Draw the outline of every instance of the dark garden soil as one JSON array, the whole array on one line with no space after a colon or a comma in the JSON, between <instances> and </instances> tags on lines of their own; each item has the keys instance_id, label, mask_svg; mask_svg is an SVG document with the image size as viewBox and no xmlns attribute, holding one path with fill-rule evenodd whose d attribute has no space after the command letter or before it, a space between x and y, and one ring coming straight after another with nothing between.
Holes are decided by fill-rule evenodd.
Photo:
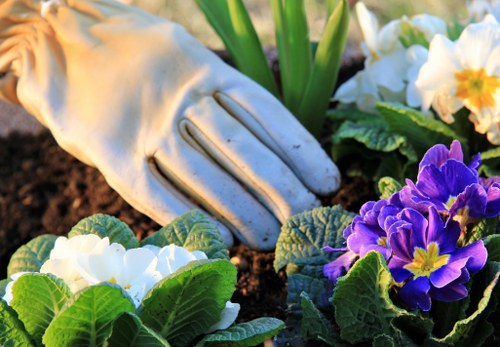
<instances>
[{"instance_id":1,"label":"dark garden soil","mask_svg":"<svg viewBox=\"0 0 500 347\"><path fill-rule=\"evenodd\" d=\"M39 235L47 233L65 235L81 219L96 213L106 213L117 217L129 225L139 237L144 237L160 228L158 224L131 208L119 195L108 186L103 177L98 171L81 163L63 151L48 132L44 132L37 136L12 133L8 138L0 138L0 278L5 278L7 265L10 257L17 248ZM237 290L232 301L241 303L242 308L239 319L245 321L262 316L270 316L285 319L286 279L283 273L276 274L273 269L274 253L255 252L242 245L237 245L230 250L230 255L239 270ZM368 183L357 180L346 179L341 190L332 198L324 199L325 204L340 203L350 210L357 211L359 207L374 192Z\"/></svg>"}]
</instances>

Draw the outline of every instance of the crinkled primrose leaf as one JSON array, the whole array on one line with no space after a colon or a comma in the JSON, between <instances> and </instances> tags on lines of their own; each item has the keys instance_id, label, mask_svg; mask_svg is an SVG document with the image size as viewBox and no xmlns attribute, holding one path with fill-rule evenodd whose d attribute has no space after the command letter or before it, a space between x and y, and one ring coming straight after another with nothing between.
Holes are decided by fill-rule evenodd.
<instances>
[{"instance_id":1,"label":"crinkled primrose leaf","mask_svg":"<svg viewBox=\"0 0 500 347\"><path fill-rule=\"evenodd\" d=\"M321 207L290 217L283 226L276 246L274 266L276 271L291 263L299 265L322 265L334 259L332 255L321 250L324 246L341 247L344 241L342 234L344 229L349 225L355 214L346 211L339 205L332 207Z\"/></svg>"},{"instance_id":2,"label":"crinkled primrose leaf","mask_svg":"<svg viewBox=\"0 0 500 347\"><path fill-rule=\"evenodd\" d=\"M172 244L183 247L190 251L199 250L203 251L209 259L229 259L227 248L215 224L206 216L198 210L193 210L175 219L170 223L142 241L140 245L146 245L151 244L159 247L163 247Z\"/></svg>"},{"instance_id":3,"label":"crinkled primrose leaf","mask_svg":"<svg viewBox=\"0 0 500 347\"><path fill-rule=\"evenodd\" d=\"M16 310L19 318L24 324L27 331L31 336L37 346L42 346L42 338L47 328L55 316L57 316L66 302L72 295L69 289L62 280L50 274L29 273L21 276L14 283L12 288L13 294L13 299L10 304L12 308Z\"/></svg>"},{"instance_id":4,"label":"crinkled primrose leaf","mask_svg":"<svg viewBox=\"0 0 500 347\"><path fill-rule=\"evenodd\" d=\"M173 346L189 346L195 338L206 333L208 329L220 320L222 311L235 290L236 278L236 270L233 264L226 260L201 260L192 262L171 275L165 278L155 285L144 298L140 309L139 316L144 324L158 332Z\"/></svg>"},{"instance_id":5,"label":"crinkled primrose leaf","mask_svg":"<svg viewBox=\"0 0 500 347\"><path fill-rule=\"evenodd\" d=\"M91 346L102 346L111 333L113 321L116 317L125 312L135 312L135 307L130 297L125 293L121 287L106 283L85 288L76 294L72 299L68 300L59 314L57 314L48 327L43 337L43 343L48 346L69 347L80 345Z\"/></svg>"},{"instance_id":6,"label":"crinkled primrose leaf","mask_svg":"<svg viewBox=\"0 0 500 347\"><path fill-rule=\"evenodd\" d=\"M200 342L196 344L196 347L208 347L212 346L223 347L236 347L255 346L276 335L280 330L284 328L284 322L278 319L272 318L259 318L254 320L236 325L234 325L227 329L210 334L204 337Z\"/></svg>"},{"instance_id":7,"label":"crinkled primrose leaf","mask_svg":"<svg viewBox=\"0 0 500 347\"><path fill-rule=\"evenodd\" d=\"M306 292L301 292L301 305L303 314L303 318L301 324L301 336L305 341L314 340L326 343L330 346L337 346L342 345L338 332L334 329L332 323L328 321L321 311L316 307L309 297Z\"/></svg>"},{"instance_id":8,"label":"crinkled primrose leaf","mask_svg":"<svg viewBox=\"0 0 500 347\"><path fill-rule=\"evenodd\" d=\"M42 235L33 239L26 244L17 249L17 250L11 257L7 270L8 277L19 272L35 272L39 271L43 263L49 258L50 252L54 246L57 236L53 235Z\"/></svg>"},{"instance_id":9,"label":"crinkled primrose leaf","mask_svg":"<svg viewBox=\"0 0 500 347\"><path fill-rule=\"evenodd\" d=\"M96 214L94 215L80 220L71 230L68 235L68 238L78 235L95 234L101 238L108 237L111 243L118 243L122 245L127 249L139 247L138 241L135 235L128 225L116 218L105 214Z\"/></svg>"},{"instance_id":10,"label":"crinkled primrose leaf","mask_svg":"<svg viewBox=\"0 0 500 347\"><path fill-rule=\"evenodd\" d=\"M18 318L16 312L2 299L0 299L0 346L24 347L28 347L35 346L31 340L29 335L26 331L22 323Z\"/></svg>"},{"instance_id":11,"label":"crinkled primrose leaf","mask_svg":"<svg viewBox=\"0 0 500 347\"><path fill-rule=\"evenodd\" d=\"M170 347L169 343L153 330L144 325L140 319L134 314L129 312L125 312L115 319L113 323L112 332L110 336L106 341L107 346L118 347L142 347L146 346L151 347Z\"/></svg>"}]
</instances>

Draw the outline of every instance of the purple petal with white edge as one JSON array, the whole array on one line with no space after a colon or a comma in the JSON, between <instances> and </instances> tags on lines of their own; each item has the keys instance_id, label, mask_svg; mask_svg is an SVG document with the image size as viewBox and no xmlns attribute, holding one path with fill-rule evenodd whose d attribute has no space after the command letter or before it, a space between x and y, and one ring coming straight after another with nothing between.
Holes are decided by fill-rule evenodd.
<instances>
[{"instance_id":1,"label":"purple petal with white edge","mask_svg":"<svg viewBox=\"0 0 500 347\"><path fill-rule=\"evenodd\" d=\"M404 207L411 208L415 209L425 214L428 205L434 205L430 202L428 197L423 197L419 194L417 189L412 181L407 180L407 185L403 187L399 193L399 197L401 202ZM446 211L446 209L443 205L442 210Z\"/></svg>"},{"instance_id":2,"label":"purple petal with white edge","mask_svg":"<svg viewBox=\"0 0 500 347\"><path fill-rule=\"evenodd\" d=\"M392 256L388 263L388 267L390 271L392 276L396 282L402 282L406 280L410 277L413 276L413 273L405 268L403 267L409 263L395 256Z\"/></svg>"},{"instance_id":3,"label":"purple petal with white edge","mask_svg":"<svg viewBox=\"0 0 500 347\"><path fill-rule=\"evenodd\" d=\"M425 166L429 165L433 165L439 168L449 157L449 150L445 145L441 144L437 144L430 148L424 155L419 165L419 171L421 171Z\"/></svg>"},{"instance_id":4,"label":"purple petal with white edge","mask_svg":"<svg viewBox=\"0 0 500 347\"><path fill-rule=\"evenodd\" d=\"M388 247L381 246L375 243L376 244L369 244L361 245L361 246L358 253L360 257L364 257L369 251L375 251L383 255L386 260L387 260L391 257L392 253L391 249L387 248Z\"/></svg>"},{"instance_id":5,"label":"purple petal with white edge","mask_svg":"<svg viewBox=\"0 0 500 347\"><path fill-rule=\"evenodd\" d=\"M432 198L436 199L440 201L447 201L451 193L447 190L448 186L445 176L436 166L430 165L422 168L418 175L418 179L415 185L417 189L420 193L426 197Z\"/></svg>"},{"instance_id":6,"label":"purple petal with white edge","mask_svg":"<svg viewBox=\"0 0 500 347\"><path fill-rule=\"evenodd\" d=\"M500 176L494 176L487 178L479 177L479 183L486 189L488 189L495 184L495 183L500 184Z\"/></svg>"},{"instance_id":7,"label":"purple petal with white edge","mask_svg":"<svg viewBox=\"0 0 500 347\"><path fill-rule=\"evenodd\" d=\"M348 249L347 247L335 248L334 248L330 246L326 246L320 249L323 251L328 252L343 252L348 251Z\"/></svg>"},{"instance_id":8,"label":"purple petal with white edge","mask_svg":"<svg viewBox=\"0 0 500 347\"><path fill-rule=\"evenodd\" d=\"M450 255L450 262L454 262L458 259L462 259L464 258L468 259L466 267L470 274L474 274L481 270L484 266L486 262L488 254L486 249L482 240L479 240L475 242L462 248L457 248L455 252Z\"/></svg>"},{"instance_id":9,"label":"purple petal with white edge","mask_svg":"<svg viewBox=\"0 0 500 347\"><path fill-rule=\"evenodd\" d=\"M447 224L445 229L444 223L441 218L441 217L437 211L434 207L429 207L428 211L429 215L428 217L429 225L427 233L426 245L432 242L436 242L439 246L440 254L447 254L452 252L456 249L456 244L461 232L459 224L453 221Z\"/></svg>"},{"instance_id":10,"label":"purple petal with white edge","mask_svg":"<svg viewBox=\"0 0 500 347\"><path fill-rule=\"evenodd\" d=\"M340 256L333 261L323 266L323 274L331 281L335 284L340 276L344 273L348 271L358 256L353 252L349 251L344 254Z\"/></svg>"},{"instance_id":11,"label":"purple petal with white edge","mask_svg":"<svg viewBox=\"0 0 500 347\"><path fill-rule=\"evenodd\" d=\"M462 270L465 266L468 259L466 258L459 259L452 261L451 256L447 264L439 268L431 273L429 278L433 286L437 288L442 288L455 280L461 276Z\"/></svg>"},{"instance_id":12,"label":"purple petal with white edge","mask_svg":"<svg viewBox=\"0 0 500 347\"><path fill-rule=\"evenodd\" d=\"M470 169L464 163L451 159L444 164L441 169L450 194L451 195L456 197L468 186L475 183L479 183L477 172Z\"/></svg>"},{"instance_id":13,"label":"purple petal with white edge","mask_svg":"<svg viewBox=\"0 0 500 347\"><path fill-rule=\"evenodd\" d=\"M431 299L429 295L430 285L429 281L427 277L418 277L407 282L399 291L399 295L401 299L407 306L411 310L417 309L418 307L425 311L429 311L431 307Z\"/></svg>"},{"instance_id":14,"label":"purple petal with white edge","mask_svg":"<svg viewBox=\"0 0 500 347\"><path fill-rule=\"evenodd\" d=\"M410 263L413 261L413 257L414 247L411 245L408 230L405 228L397 228L397 230L390 233L389 236L389 242L394 255L401 259L403 261L407 261L405 262Z\"/></svg>"},{"instance_id":15,"label":"purple petal with white edge","mask_svg":"<svg viewBox=\"0 0 500 347\"><path fill-rule=\"evenodd\" d=\"M392 205L388 205L384 207L380 210L380 211L377 222L380 227L385 230L386 230L386 221L388 217L396 216L401 210L400 208Z\"/></svg>"},{"instance_id":16,"label":"purple petal with white edge","mask_svg":"<svg viewBox=\"0 0 500 347\"><path fill-rule=\"evenodd\" d=\"M361 206L360 211L360 215L363 216L368 212L372 210L376 202L374 201L368 201Z\"/></svg>"},{"instance_id":17,"label":"purple petal with white edge","mask_svg":"<svg viewBox=\"0 0 500 347\"><path fill-rule=\"evenodd\" d=\"M494 183L488 188L487 195L487 203L485 213L485 217L488 218L496 217L496 216L500 215L500 184L498 183Z\"/></svg>"},{"instance_id":18,"label":"purple petal with white edge","mask_svg":"<svg viewBox=\"0 0 500 347\"><path fill-rule=\"evenodd\" d=\"M422 214L416 210L409 208L405 208L400 214L400 218L409 222L412 226L411 241L412 247L418 247L426 249L427 244L426 241L426 237L428 226L428 222L426 218Z\"/></svg>"},{"instance_id":19,"label":"purple petal with white edge","mask_svg":"<svg viewBox=\"0 0 500 347\"><path fill-rule=\"evenodd\" d=\"M475 183L466 187L464 191L458 195L456 200L451 207L449 213L449 217L452 218L463 209L467 209L466 215L471 217L480 218L484 216L485 214L487 203L487 194L484 188L479 183ZM461 223L463 225L467 224L467 220Z\"/></svg>"}]
</instances>

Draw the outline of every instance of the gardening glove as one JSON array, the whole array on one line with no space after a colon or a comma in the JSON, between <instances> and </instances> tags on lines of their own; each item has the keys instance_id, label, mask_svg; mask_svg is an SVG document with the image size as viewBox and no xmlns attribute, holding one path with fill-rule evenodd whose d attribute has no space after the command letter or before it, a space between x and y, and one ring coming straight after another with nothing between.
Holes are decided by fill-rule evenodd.
<instances>
[{"instance_id":1,"label":"gardening glove","mask_svg":"<svg viewBox=\"0 0 500 347\"><path fill-rule=\"evenodd\" d=\"M51 131L61 147L82 161L99 169L113 188L134 207L162 224L200 205L231 231L242 242L256 249L267 250L274 248L280 229L280 223L293 214L318 206L319 202L314 194L328 194L339 187L339 171L316 141L278 101L261 87L227 65L177 25L128 5L112 0L3 0L0 5L0 70L2 74L0 89L2 98L22 105ZM232 241L230 232L222 226L223 239L230 245Z\"/></svg>"}]
</instances>

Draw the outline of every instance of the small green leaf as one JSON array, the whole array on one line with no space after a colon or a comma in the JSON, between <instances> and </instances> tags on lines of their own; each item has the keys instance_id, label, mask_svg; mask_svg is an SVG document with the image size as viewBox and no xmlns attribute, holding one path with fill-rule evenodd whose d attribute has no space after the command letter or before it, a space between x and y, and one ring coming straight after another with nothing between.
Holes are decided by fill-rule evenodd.
<instances>
[{"instance_id":1,"label":"small green leaf","mask_svg":"<svg viewBox=\"0 0 500 347\"><path fill-rule=\"evenodd\" d=\"M483 218L470 230L467 231L466 235L466 241L464 245L467 245L484 238L490 235L495 234L498 222L497 218L488 218L490 219Z\"/></svg>"},{"instance_id":2,"label":"small green leaf","mask_svg":"<svg viewBox=\"0 0 500 347\"><path fill-rule=\"evenodd\" d=\"M229 259L228 251L217 227L209 218L198 210L193 210L184 214L142 241L141 245L151 244L159 247L163 247L172 244L183 247L190 251L199 250L203 251L209 259Z\"/></svg>"},{"instance_id":3,"label":"small green leaf","mask_svg":"<svg viewBox=\"0 0 500 347\"><path fill-rule=\"evenodd\" d=\"M135 235L128 225L116 218L105 214L96 214L81 220L73 227L68 235L69 238L79 235L95 234L101 238L108 237L111 243L118 243L122 245L127 249L136 248L139 246L138 241Z\"/></svg>"},{"instance_id":4,"label":"small green leaf","mask_svg":"<svg viewBox=\"0 0 500 347\"><path fill-rule=\"evenodd\" d=\"M500 262L500 235L498 234L494 234L496 235L491 235L486 238L484 242L486 248L488 253L488 260L491 261Z\"/></svg>"},{"instance_id":5,"label":"small green leaf","mask_svg":"<svg viewBox=\"0 0 500 347\"><path fill-rule=\"evenodd\" d=\"M31 340L29 335L26 331L22 323L18 318L16 313L4 300L0 298L0 346L19 347L25 347L34 346Z\"/></svg>"},{"instance_id":6,"label":"small green leaf","mask_svg":"<svg viewBox=\"0 0 500 347\"><path fill-rule=\"evenodd\" d=\"M236 268L227 260L203 260L190 263L173 274L163 279L150 290L143 300L141 311L139 315L144 324L157 331L174 346L189 346L195 338L203 334L213 325L219 321L226 303L231 297L235 289L236 279Z\"/></svg>"},{"instance_id":7,"label":"small green leaf","mask_svg":"<svg viewBox=\"0 0 500 347\"><path fill-rule=\"evenodd\" d=\"M102 346L111 333L112 326L114 319L124 312L134 312L135 308L129 296L125 293L121 287L109 284L101 284L85 288L76 294L73 298L67 301L61 312L54 318L48 327L43 339L44 344L50 346L56 346L60 347L65 346L71 347L76 346L89 346L93 347Z\"/></svg>"},{"instance_id":8,"label":"small green leaf","mask_svg":"<svg viewBox=\"0 0 500 347\"><path fill-rule=\"evenodd\" d=\"M382 254L372 251L363 258L357 261L347 274L339 279L331 301L335 308L335 317L341 333L341 338L351 343L355 343L373 340L377 335L384 334L392 336L392 319L407 312L395 306L389 298L389 287L393 280Z\"/></svg>"},{"instance_id":9,"label":"small green leaf","mask_svg":"<svg viewBox=\"0 0 500 347\"><path fill-rule=\"evenodd\" d=\"M336 256L321 250L324 246L340 247L344 244L343 231L351 222L355 214L343 210L341 206L338 205L333 207L321 207L290 217L283 226L276 246L274 266L276 271L291 263L299 265L322 265L332 260Z\"/></svg>"},{"instance_id":10,"label":"small green leaf","mask_svg":"<svg viewBox=\"0 0 500 347\"><path fill-rule=\"evenodd\" d=\"M346 139L353 139L363 144L368 148L376 151L389 152L399 149L406 141L405 137L388 131L386 124L375 117L372 121L360 121L355 123L350 121L346 121L342 124L333 137L334 144Z\"/></svg>"},{"instance_id":11,"label":"small green leaf","mask_svg":"<svg viewBox=\"0 0 500 347\"><path fill-rule=\"evenodd\" d=\"M374 339L372 345L372 347L398 347L398 346L392 337L384 334L380 334L382 335L377 335Z\"/></svg>"},{"instance_id":12,"label":"small green leaf","mask_svg":"<svg viewBox=\"0 0 500 347\"><path fill-rule=\"evenodd\" d=\"M18 278L12 287L13 297L11 304L18 314L19 319L23 322L27 332L31 335L34 341L37 346L42 346L42 338L47 328L55 316L59 313L66 302L72 295L70 290L62 280L50 274L28 273Z\"/></svg>"},{"instance_id":13,"label":"small green leaf","mask_svg":"<svg viewBox=\"0 0 500 347\"><path fill-rule=\"evenodd\" d=\"M301 326L301 336L306 341L314 340L324 342L331 346L338 346L340 343L340 338L338 334L334 329L332 323L328 321L325 317L314 304L306 293L304 291L301 295L301 304L303 315Z\"/></svg>"},{"instance_id":14,"label":"small green leaf","mask_svg":"<svg viewBox=\"0 0 500 347\"><path fill-rule=\"evenodd\" d=\"M2 279L4 280L0 280L0 297L2 297L5 295L5 291L7 284L12 280L8 279Z\"/></svg>"},{"instance_id":15,"label":"small green leaf","mask_svg":"<svg viewBox=\"0 0 500 347\"><path fill-rule=\"evenodd\" d=\"M272 318L258 318L258 319L232 326L227 329L210 334L204 337L195 347L207 347L211 346L222 347L238 347L255 346L260 344L276 335L280 330L284 328L284 322L278 319Z\"/></svg>"},{"instance_id":16,"label":"small green leaf","mask_svg":"<svg viewBox=\"0 0 500 347\"><path fill-rule=\"evenodd\" d=\"M380 193L380 197L381 199L385 199L390 198L393 194L398 192L402 189L402 185L398 181L391 177L386 176L381 178L380 178L378 182L378 189Z\"/></svg>"},{"instance_id":17,"label":"small green leaf","mask_svg":"<svg viewBox=\"0 0 500 347\"><path fill-rule=\"evenodd\" d=\"M8 277L19 272L38 272L45 261L49 258L51 249L53 249L57 236L53 235L42 235L33 239L26 244L17 249L17 251L12 255L7 269Z\"/></svg>"},{"instance_id":18,"label":"small green leaf","mask_svg":"<svg viewBox=\"0 0 500 347\"><path fill-rule=\"evenodd\" d=\"M494 159L500 159L500 147L496 147L489 150L485 151L481 153L481 159L482 161Z\"/></svg>"},{"instance_id":19,"label":"small green leaf","mask_svg":"<svg viewBox=\"0 0 500 347\"><path fill-rule=\"evenodd\" d=\"M328 119L334 122L339 122L348 120L353 122L364 121L370 121L374 119L379 119L380 122L384 120L377 114L369 113L362 111L357 108L353 107L348 107L340 108L338 107L334 109L328 110L327 115Z\"/></svg>"},{"instance_id":20,"label":"small green leaf","mask_svg":"<svg viewBox=\"0 0 500 347\"><path fill-rule=\"evenodd\" d=\"M389 125L390 130L402 136L406 137L408 141L417 152L419 158L431 147L437 143L451 143L452 139L457 139L461 142L465 152L468 152L467 140L460 136L444 123L438 120L432 119L413 109L405 106L393 103L378 103L377 108L381 113Z\"/></svg>"},{"instance_id":21,"label":"small green leaf","mask_svg":"<svg viewBox=\"0 0 500 347\"><path fill-rule=\"evenodd\" d=\"M467 346L464 342L465 338L479 343L478 338L469 339L476 334L476 329L484 339L488 336L481 331L482 329L478 323L487 309L491 299L493 291L497 285L500 274L498 271L494 276L491 282L484 291L483 297L479 302L476 310L468 317L456 322L452 331L446 336L440 339L433 339L438 342L453 345L461 344L459 345Z\"/></svg>"},{"instance_id":22,"label":"small green leaf","mask_svg":"<svg viewBox=\"0 0 500 347\"><path fill-rule=\"evenodd\" d=\"M114 320L111 335L106 341L106 345L113 347L141 347L145 346L154 347L167 347L171 345L153 330L145 326L137 316L129 312L125 312Z\"/></svg>"},{"instance_id":23,"label":"small green leaf","mask_svg":"<svg viewBox=\"0 0 500 347\"><path fill-rule=\"evenodd\" d=\"M323 309L331 306L328 301L328 298L331 294L331 286L329 280L325 277L319 278L313 277L298 273L299 274L288 274L288 288L287 303L291 310L296 311L301 310L301 293L303 292L307 293L308 297L313 301L315 305Z\"/></svg>"}]
</instances>

